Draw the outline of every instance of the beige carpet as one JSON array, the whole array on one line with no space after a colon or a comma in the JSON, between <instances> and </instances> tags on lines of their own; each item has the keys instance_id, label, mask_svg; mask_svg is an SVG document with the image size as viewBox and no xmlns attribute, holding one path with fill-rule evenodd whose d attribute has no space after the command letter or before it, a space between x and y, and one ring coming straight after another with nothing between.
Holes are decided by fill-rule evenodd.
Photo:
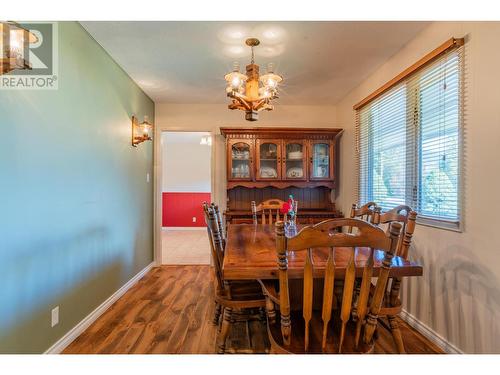
<instances>
[{"instance_id":1,"label":"beige carpet","mask_svg":"<svg viewBox=\"0 0 500 375\"><path fill-rule=\"evenodd\" d=\"M203 227L198 230L183 230L167 229L163 228L162 233L162 264L171 265L205 265L210 264L210 250L206 228Z\"/></svg>"}]
</instances>

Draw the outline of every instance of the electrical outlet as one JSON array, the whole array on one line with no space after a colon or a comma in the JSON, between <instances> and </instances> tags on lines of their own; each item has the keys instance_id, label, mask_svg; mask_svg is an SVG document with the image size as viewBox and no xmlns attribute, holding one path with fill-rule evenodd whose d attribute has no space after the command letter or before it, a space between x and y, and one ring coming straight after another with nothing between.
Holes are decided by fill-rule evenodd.
<instances>
[{"instance_id":1,"label":"electrical outlet","mask_svg":"<svg viewBox=\"0 0 500 375\"><path fill-rule=\"evenodd\" d=\"M194 223L196 223L196 217L192 217L193 224Z\"/></svg>"},{"instance_id":2,"label":"electrical outlet","mask_svg":"<svg viewBox=\"0 0 500 375\"><path fill-rule=\"evenodd\" d=\"M150 175L148 172L146 175L146 180L148 184L150 181Z\"/></svg>"},{"instance_id":3,"label":"electrical outlet","mask_svg":"<svg viewBox=\"0 0 500 375\"><path fill-rule=\"evenodd\" d=\"M56 326L59 322L59 306L56 306L53 310L52 308L51 317L51 327L52 327Z\"/></svg>"}]
</instances>

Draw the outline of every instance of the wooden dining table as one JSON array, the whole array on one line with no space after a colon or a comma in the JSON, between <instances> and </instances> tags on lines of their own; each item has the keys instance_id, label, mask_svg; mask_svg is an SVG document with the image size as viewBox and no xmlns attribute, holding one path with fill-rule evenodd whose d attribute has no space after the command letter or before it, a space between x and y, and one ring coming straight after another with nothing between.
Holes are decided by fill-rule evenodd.
<instances>
[{"instance_id":1,"label":"wooden dining table","mask_svg":"<svg viewBox=\"0 0 500 375\"><path fill-rule=\"evenodd\" d=\"M228 226L223 266L223 279L228 280L241 280L278 279L278 271L275 238L275 225L232 224ZM392 260L390 275L392 277L421 276L423 272L422 266L418 263L395 256ZM297 251L288 253L288 269L290 278L302 278L306 251ZM336 248L334 253L335 261L335 278L343 279L353 248ZM313 250L314 277L323 277L328 254L328 248L319 248ZM364 266L369 256L369 248L355 248L355 258L356 276L361 278ZM375 249L374 258L374 276L378 275L383 258L383 252ZM295 235L296 231L286 233L287 238ZM299 225L297 230L302 229Z\"/></svg>"}]
</instances>

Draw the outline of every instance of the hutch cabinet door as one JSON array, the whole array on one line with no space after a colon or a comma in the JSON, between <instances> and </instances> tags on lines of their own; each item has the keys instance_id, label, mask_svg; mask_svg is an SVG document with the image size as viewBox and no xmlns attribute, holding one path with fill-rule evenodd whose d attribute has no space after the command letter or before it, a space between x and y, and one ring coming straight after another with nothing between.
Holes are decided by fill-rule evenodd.
<instances>
[{"instance_id":1,"label":"hutch cabinet door","mask_svg":"<svg viewBox=\"0 0 500 375\"><path fill-rule=\"evenodd\" d=\"M307 178L307 159L306 140L284 140L283 149L283 159L282 180L296 180L305 181Z\"/></svg>"},{"instance_id":2,"label":"hutch cabinet door","mask_svg":"<svg viewBox=\"0 0 500 375\"><path fill-rule=\"evenodd\" d=\"M309 164L309 180L334 180L334 142L331 140L311 140L309 150L310 163Z\"/></svg>"},{"instance_id":3,"label":"hutch cabinet door","mask_svg":"<svg viewBox=\"0 0 500 375\"><path fill-rule=\"evenodd\" d=\"M257 139L256 144L256 180L281 180L281 149L282 141L278 139Z\"/></svg>"},{"instance_id":4,"label":"hutch cabinet door","mask_svg":"<svg viewBox=\"0 0 500 375\"><path fill-rule=\"evenodd\" d=\"M228 180L233 181L253 181L253 157L254 153L253 146L253 140L243 139L245 140L232 139L228 140L227 170Z\"/></svg>"}]
</instances>

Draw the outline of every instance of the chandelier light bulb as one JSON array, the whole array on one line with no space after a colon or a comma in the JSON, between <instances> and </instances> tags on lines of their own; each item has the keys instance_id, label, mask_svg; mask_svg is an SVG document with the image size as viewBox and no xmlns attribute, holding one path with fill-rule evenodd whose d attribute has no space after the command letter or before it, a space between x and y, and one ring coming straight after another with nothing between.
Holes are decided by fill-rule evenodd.
<instances>
[{"instance_id":1,"label":"chandelier light bulb","mask_svg":"<svg viewBox=\"0 0 500 375\"><path fill-rule=\"evenodd\" d=\"M259 95L264 98L268 98L271 97L271 91L266 87L261 87L259 90Z\"/></svg>"},{"instance_id":2,"label":"chandelier light bulb","mask_svg":"<svg viewBox=\"0 0 500 375\"><path fill-rule=\"evenodd\" d=\"M238 77L234 77L231 82L232 86L236 89L240 87L241 83L240 78Z\"/></svg>"},{"instance_id":3,"label":"chandelier light bulb","mask_svg":"<svg viewBox=\"0 0 500 375\"><path fill-rule=\"evenodd\" d=\"M267 81L267 86L271 88L275 88L277 86L277 82L274 80L270 78Z\"/></svg>"},{"instance_id":4,"label":"chandelier light bulb","mask_svg":"<svg viewBox=\"0 0 500 375\"><path fill-rule=\"evenodd\" d=\"M235 65L235 69L230 73L225 76L225 81L226 79L227 85L226 91L229 95L232 92L240 92L243 85L246 81L247 80L247 76L246 75L239 72L239 67Z\"/></svg>"}]
</instances>

